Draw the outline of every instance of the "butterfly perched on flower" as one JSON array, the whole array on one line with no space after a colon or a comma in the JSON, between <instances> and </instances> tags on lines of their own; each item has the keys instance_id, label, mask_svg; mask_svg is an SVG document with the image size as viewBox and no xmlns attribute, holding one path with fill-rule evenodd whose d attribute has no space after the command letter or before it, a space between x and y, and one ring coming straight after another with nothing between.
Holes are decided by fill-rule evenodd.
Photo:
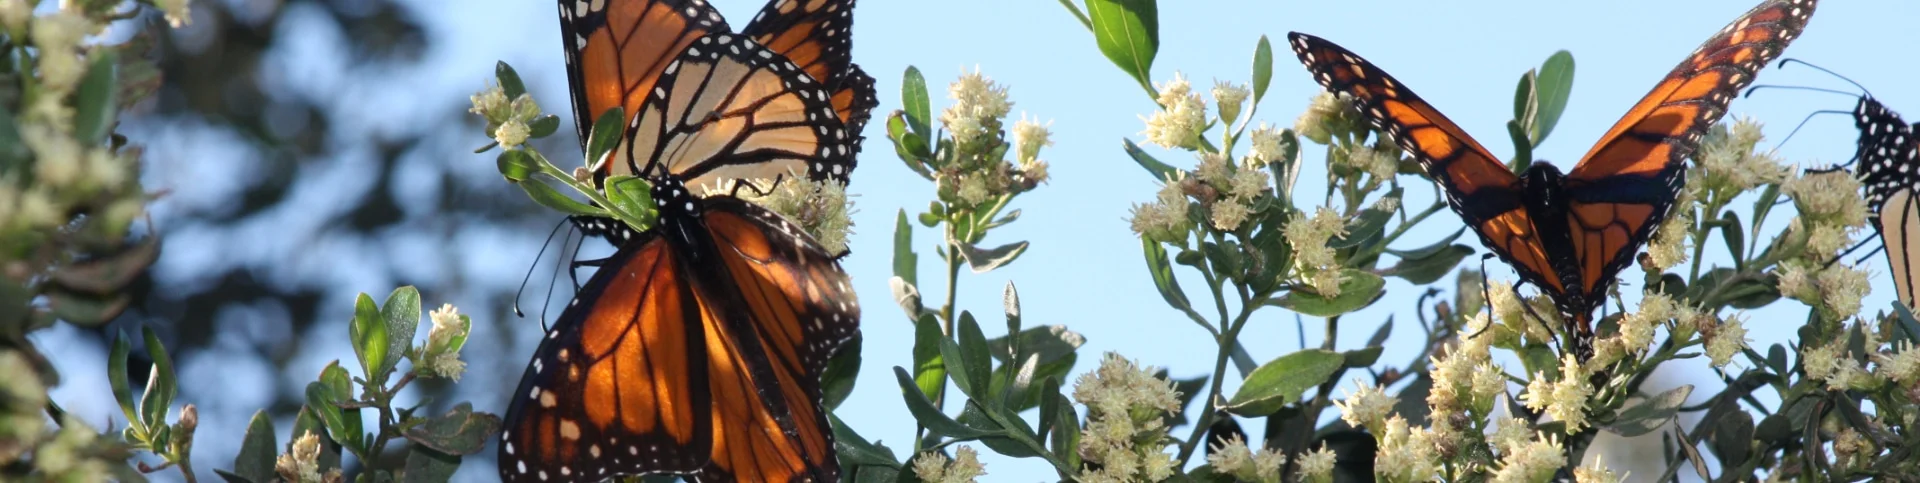
<instances>
[{"instance_id":1,"label":"butterfly perched on flower","mask_svg":"<svg viewBox=\"0 0 1920 483\"><path fill-rule=\"evenodd\" d=\"M608 235L618 248L585 283L542 340L510 400L498 453L499 474L505 481L595 481L616 476L661 473L681 474L698 481L836 481L840 474L819 381L829 358L858 334L859 306L836 255L783 216L727 193L729 179L733 189L768 189L792 172L817 181L843 182L854 167L861 126L875 103L871 79L849 61L852 0L773 0L743 32L733 34L715 9L699 0L561 0L560 7L576 115L583 139L597 114L618 107L630 114L618 147L590 165L598 182L623 174L647 179L658 216L657 225L642 232L609 220L575 218L588 231Z\"/></svg>"},{"instance_id":2,"label":"butterfly perched on flower","mask_svg":"<svg viewBox=\"0 0 1920 483\"><path fill-rule=\"evenodd\" d=\"M1768 0L1746 13L1701 45L1633 106L1568 173L1538 161L1518 176L1438 110L1382 70L1340 46L1311 35L1290 33L1295 54L1326 90L1348 97L1372 126L1409 153L1441 188L1451 208L1478 234L1483 244L1516 270L1523 281L1550 295L1574 335L1573 352L1583 360L1591 356L1592 312L1603 303L1608 289L1667 214L1684 182L1685 160L1695 150L1704 132L1721 118L1731 100L1804 29L1817 0Z\"/></svg>"}]
</instances>

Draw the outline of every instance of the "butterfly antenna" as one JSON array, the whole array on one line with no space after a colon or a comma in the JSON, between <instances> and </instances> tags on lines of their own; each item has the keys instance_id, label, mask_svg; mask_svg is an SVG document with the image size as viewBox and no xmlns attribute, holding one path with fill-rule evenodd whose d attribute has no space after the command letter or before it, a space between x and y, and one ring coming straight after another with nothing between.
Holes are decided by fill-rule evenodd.
<instances>
[{"instance_id":1,"label":"butterfly antenna","mask_svg":"<svg viewBox=\"0 0 1920 483\"><path fill-rule=\"evenodd\" d=\"M560 230L560 228L568 221L564 219L551 230L549 235L542 245L534 261L530 266L516 294L512 309L516 316L524 318L527 315L520 309L520 298L529 282L534 269L538 266L540 260L544 257L544 253L551 244L552 239Z\"/></svg>"},{"instance_id":2,"label":"butterfly antenna","mask_svg":"<svg viewBox=\"0 0 1920 483\"><path fill-rule=\"evenodd\" d=\"M1838 78L1860 89L1866 97L1874 97L1869 90L1859 83L1845 76L1833 71L1817 65L1795 58L1785 58L1780 61L1779 66L1783 69L1789 62L1800 64L1823 72Z\"/></svg>"},{"instance_id":3,"label":"butterfly antenna","mask_svg":"<svg viewBox=\"0 0 1920 483\"><path fill-rule=\"evenodd\" d=\"M1490 328L1493 324L1493 318L1496 314L1491 302L1490 291L1490 284L1485 267L1487 258L1492 258L1493 254L1489 253L1482 256L1480 273L1482 280L1483 304L1488 315L1488 324L1472 333L1465 336L1465 339L1471 339L1477 337Z\"/></svg>"},{"instance_id":4,"label":"butterfly antenna","mask_svg":"<svg viewBox=\"0 0 1920 483\"><path fill-rule=\"evenodd\" d=\"M1743 97L1749 97L1762 88L1807 91L1834 94L1857 98L1863 95L1859 93L1808 86L1782 85L1771 84L1761 84L1749 88Z\"/></svg>"},{"instance_id":5,"label":"butterfly antenna","mask_svg":"<svg viewBox=\"0 0 1920 483\"><path fill-rule=\"evenodd\" d=\"M543 331L551 331L547 321L552 320L547 316L551 307L551 303L553 292L553 287L557 284L559 272L565 264L561 263L556 263L554 272L550 279L549 288L546 295L543 299L543 303L541 319ZM563 237L561 244L564 247L572 236L575 230L568 230L567 235ZM572 253L577 253L578 249L577 242Z\"/></svg>"},{"instance_id":6,"label":"butterfly antenna","mask_svg":"<svg viewBox=\"0 0 1920 483\"><path fill-rule=\"evenodd\" d=\"M1820 110L1812 112L1808 115L1784 138L1780 142L1775 144L1775 149L1785 144L1789 141L1806 125L1815 117L1825 114L1842 114L1851 115L1853 111L1847 110Z\"/></svg>"}]
</instances>

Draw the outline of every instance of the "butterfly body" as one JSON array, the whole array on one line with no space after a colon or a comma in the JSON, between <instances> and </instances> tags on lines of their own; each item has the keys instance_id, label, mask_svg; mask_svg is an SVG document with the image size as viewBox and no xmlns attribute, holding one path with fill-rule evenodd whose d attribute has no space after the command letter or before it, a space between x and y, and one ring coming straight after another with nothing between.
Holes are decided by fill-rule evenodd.
<instances>
[{"instance_id":1,"label":"butterfly body","mask_svg":"<svg viewBox=\"0 0 1920 483\"><path fill-rule=\"evenodd\" d=\"M1452 209L1476 232L1483 244L1516 270L1522 280L1549 295L1573 334L1572 352L1582 359L1591 356L1592 311L1604 303L1607 291L1655 229L1664 221L1679 191L1684 189L1686 161L1705 131L1723 115L1727 105L1758 71L1800 33L1815 7L1815 0L1768 0L1746 13L1699 47L1646 94L1568 173L1541 161L1518 176L1457 125L1399 81L1347 49L1320 38L1296 32L1289 35L1295 54L1324 88L1348 99L1371 126L1412 156L1441 188Z\"/></svg>"},{"instance_id":2,"label":"butterfly body","mask_svg":"<svg viewBox=\"0 0 1920 483\"><path fill-rule=\"evenodd\" d=\"M1889 266L1899 300L1909 308L1916 307L1916 286L1920 286L1920 276L1915 273L1913 255L1920 252L1913 234L1920 231L1920 180L1920 141L1913 136L1920 126L1907 124L1898 114L1870 96L1861 96L1854 112L1855 123L1860 132L1855 158L1859 162L1854 174L1863 186L1873 228L1882 237Z\"/></svg>"}]
</instances>

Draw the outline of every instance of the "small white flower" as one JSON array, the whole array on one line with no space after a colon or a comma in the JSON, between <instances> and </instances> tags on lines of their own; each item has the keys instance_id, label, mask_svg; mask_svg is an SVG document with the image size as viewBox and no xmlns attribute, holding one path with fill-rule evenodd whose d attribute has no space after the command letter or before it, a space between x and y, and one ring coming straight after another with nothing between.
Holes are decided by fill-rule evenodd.
<instances>
[{"instance_id":1,"label":"small white flower","mask_svg":"<svg viewBox=\"0 0 1920 483\"><path fill-rule=\"evenodd\" d=\"M1282 130L1268 125L1263 122L1259 127L1250 132L1250 157L1254 166L1263 166L1269 163L1284 161L1286 153L1282 144Z\"/></svg>"},{"instance_id":2,"label":"small white flower","mask_svg":"<svg viewBox=\"0 0 1920 483\"><path fill-rule=\"evenodd\" d=\"M1220 114L1221 119L1230 123L1237 119L1245 100L1250 96L1250 90L1245 85L1238 85L1225 81L1216 81L1212 94Z\"/></svg>"},{"instance_id":3,"label":"small white flower","mask_svg":"<svg viewBox=\"0 0 1920 483\"><path fill-rule=\"evenodd\" d=\"M914 458L912 468L914 474L921 481L928 483L970 483L986 473L983 464L978 461L977 452L967 445L961 445L955 451L955 459L949 460L938 452L930 451L922 453Z\"/></svg>"},{"instance_id":4,"label":"small white flower","mask_svg":"<svg viewBox=\"0 0 1920 483\"><path fill-rule=\"evenodd\" d=\"M1499 462L1499 469L1495 471L1491 481L1505 483L1545 481L1564 463L1562 445L1550 436L1542 435L1539 439L1533 440L1504 455Z\"/></svg>"},{"instance_id":5,"label":"small white flower","mask_svg":"<svg viewBox=\"0 0 1920 483\"><path fill-rule=\"evenodd\" d=\"M448 303L430 313L430 318L433 324L426 344L413 351L414 363L422 376L446 378L457 381L464 371L465 362L459 359L459 352L466 342L471 326L471 320L466 316L458 313L457 309Z\"/></svg>"},{"instance_id":6,"label":"small white flower","mask_svg":"<svg viewBox=\"0 0 1920 483\"><path fill-rule=\"evenodd\" d=\"M1332 481L1332 470L1336 462L1336 454L1323 446L1321 448L1302 454L1298 460L1299 468L1298 473L1300 477L1306 481L1315 483Z\"/></svg>"},{"instance_id":7,"label":"small white flower","mask_svg":"<svg viewBox=\"0 0 1920 483\"><path fill-rule=\"evenodd\" d=\"M288 453L277 456L275 470L284 481L299 483L318 483L322 481L317 460L321 451L321 442L316 433L308 432L294 440Z\"/></svg>"},{"instance_id":8,"label":"small white flower","mask_svg":"<svg viewBox=\"0 0 1920 483\"><path fill-rule=\"evenodd\" d=\"M989 135L995 134L1002 120L1010 111L1012 104L1009 100L1007 87L998 85L976 68L974 72L964 74L949 86L949 97L955 102L941 114L941 120L958 144L968 144Z\"/></svg>"},{"instance_id":9,"label":"small white flower","mask_svg":"<svg viewBox=\"0 0 1920 483\"><path fill-rule=\"evenodd\" d=\"M154 5L162 10L171 27L176 28L180 28L189 24L191 19L190 10L190 0L154 0Z\"/></svg>"},{"instance_id":10,"label":"small white flower","mask_svg":"<svg viewBox=\"0 0 1920 483\"><path fill-rule=\"evenodd\" d=\"M1398 403L1398 397L1387 394L1381 387L1362 383L1357 377L1353 383L1360 389L1348 393L1346 398L1334 401L1335 406L1340 409L1342 420L1353 426L1379 430L1389 414Z\"/></svg>"},{"instance_id":11,"label":"small white flower","mask_svg":"<svg viewBox=\"0 0 1920 483\"><path fill-rule=\"evenodd\" d=\"M1023 163L1037 161L1040 148L1053 145L1049 128L1051 122L1044 124L1028 120L1023 113L1022 119L1015 123L1012 132L1018 160Z\"/></svg>"},{"instance_id":12,"label":"small white flower","mask_svg":"<svg viewBox=\"0 0 1920 483\"><path fill-rule=\"evenodd\" d=\"M1714 367L1722 367L1731 361L1732 356L1748 346L1747 330L1743 326L1742 316L1737 313L1728 317L1711 330L1701 330L1705 338L1705 350L1711 362Z\"/></svg>"},{"instance_id":13,"label":"small white flower","mask_svg":"<svg viewBox=\"0 0 1920 483\"><path fill-rule=\"evenodd\" d=\"M524 143L530 135L530 127L517 119L510 119L498 127L495 131L495 141L500 144L502 148L509 149L516 147Z\"/></svg>"},{"instance_id":14,"label":"small white flower","mask_svg":"<svg viewBox=\"0 0 1920 483\"><path fill-rule=\"evenodd\" d=\"M1916 383L1920 383L1920 350L1916 350L1914 344L1909 341L1900 341L1893 345L1894 351L1892 355L1877 353L1873 355L1877 365L1877 370L1885 377L1908 388L1916 387Z\"/></svg>"},{"instance_id":15,"label":"small white flower","mask_svg":"<svg viewBox=\"0 0 1920 483\"><path fill-rule=\"evenodd\" d=\"M1527 407L1536 410L1544 410L1555 419L1564 422L1567 434L1575 434L1586 425L1586 405L1592 394L1593 390L1588 381L1590 373L1572 354L1563 355L1559 379L1552 381L1542 372L1536 372L1522 397Z\"/></svg>"},{"instance_id":16,"label":"small white flower","mask_svg":"<svg viewBox=\"0 0 1920 483\"><path fill-rule=\"evenodd\" d=\"M26 27L28 22L33 19L33 11L38 0L31 2L27 0L0 0L0 26L10 31L18 32Z\"/></svg>"},{"instance_id":17,"label":"small white flower","mask_svg":"<svg viewBox=\"0 0 1920 483\"><path fill-rule=\"evenodd\" d=\"M1593 463L1587 466L1582 466L1574 470L1575 479L1577 483L1620 483L1624 477L1631 474L1617 475L1608 467L1604 463L1604 453L1596 456Z\"/></svg>"}]
</instances>

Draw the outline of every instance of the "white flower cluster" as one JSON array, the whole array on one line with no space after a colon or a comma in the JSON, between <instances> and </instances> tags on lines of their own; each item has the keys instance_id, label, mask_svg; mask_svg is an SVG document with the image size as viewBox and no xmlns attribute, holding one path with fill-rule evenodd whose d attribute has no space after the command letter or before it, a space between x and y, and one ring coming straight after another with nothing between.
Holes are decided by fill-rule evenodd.
<instances>
[{"instance_id":1,"label":"white flower cluster","mask_svg":"<svg viewBox=\"0 0 1920 483\"><path fill-rule=\"evenodd\" d=\"M1140 366L1116 354L1107 354L1098 369L1078 378L1073 393L1074 399L1088 408L1087 421L1079 448L1080 456L1089 464L1077 477L1079 481L1094 483L1111 483L1166 480L1177 471L1175 457L1165 451L1168 442L1166 417L1180 412L1178 396L1171 382L1154 377L1154 368Z\"/></svg>"}]
</instances>

